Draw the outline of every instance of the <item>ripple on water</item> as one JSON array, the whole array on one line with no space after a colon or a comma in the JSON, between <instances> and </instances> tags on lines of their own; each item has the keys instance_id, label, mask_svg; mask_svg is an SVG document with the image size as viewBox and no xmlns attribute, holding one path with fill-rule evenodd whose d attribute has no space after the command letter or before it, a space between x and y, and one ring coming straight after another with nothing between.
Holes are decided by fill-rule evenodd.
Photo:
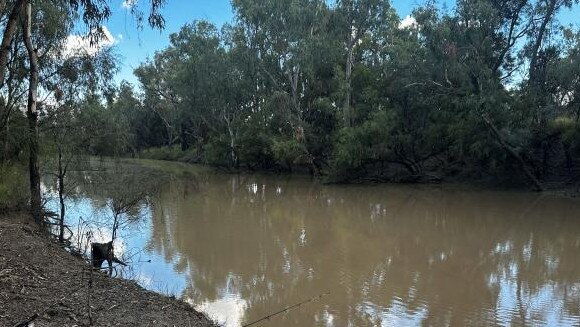
<instances>
[{"instance_id":1,"label":"ripple on water","mask_svg":"<svg viewBox=\"0 0 580 327\"><path fill-rule=\"evenodd\" d=\"M273 320L266 326L365 326L532 325L580 326L580 262L577 258L580 245L580 202L555 198L520 192L485 192L381 185L372 187L319 185L308 179L289 179L272 176L217 175L199 176L199 186L194 192L189 189L191 179L176 178L142 214L148 222L143 230L128 225L126 247L117 246L116 250L144 249L143 257L153 261L135 266L136 278L147 288L156 288L151 280L163 282L178 293L195 300L198 307L226 326L235 326L249 318L256 318L325 291L332 293L315 304L310 303L287 315L287 319ZM94 217L103 202L101 193L92 194L87 190L79 191L77 204L69 203L70 217Z\"/></svg>"},{"instance_id":2,"label":"ripple on water","mask_svg":"<svg viewBox=\"0 0 580 327\"><path fill-rule=\"evenodd\" d=\"M363 316L366 316L367 318L380 326L418 326L427 318L429 311L427 303L421 302L417 303L414 308L410 308L409 303L398 297L394 297L392 303L387 306L382 306L370 301L366 301L362 303L357 307L357 311Z\"/></svg>"},{"instance_id":3,"label":"ripple on water","mask_svg":"<svg viewBox=\"0 0 580 327\"><path fill-rule=\"evenodd\" d=\"M580 326L580 315L578 315L578 307L576 313L571 312L565 308L574 304L568 302L575 302L577 307L578 297L565 291L564 287L555 283L547 283L533 289L527 283L504 279L498 282L500 289L494 315L497 324L502 326L521 325L548 326Z\"/></svg>"}]
</instances>

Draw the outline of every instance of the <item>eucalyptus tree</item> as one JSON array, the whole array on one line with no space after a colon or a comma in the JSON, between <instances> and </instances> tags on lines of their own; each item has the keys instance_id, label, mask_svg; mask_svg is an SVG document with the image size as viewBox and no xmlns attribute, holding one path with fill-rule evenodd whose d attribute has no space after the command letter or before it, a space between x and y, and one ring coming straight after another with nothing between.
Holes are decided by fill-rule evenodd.
<instances>
[{"instance_id":1,"label":"eucalyptus tree","mask_svg":"<svg viewBox=\"0 0 580 327\"><path fill-rule=\"evenodd\" d=\"M40 134L45 153L50 157L54 154L54 160L49 160L55 164L47 166L50 175L56 178L57 191L59 200L59 218L57 224L59 228L58 236L60 243L64 242L64 237L66 209L65 201L74 185L70 185L68 178L68 173L72 165L79 167L80 161L80 156L86 152L87 144L90 144L92 139L104 136L95 134L93 128L87 128L86 121L81 120L83 107L87 98L106 96L112 92L112 76L116 70L115 57L109 48L92 55L87 53L75 55L66 54L66 58L62 57L54 63L53 71L43 78L42 86L46 95L47 103L43 107L43 114L40 124ZM99 131L106 131L104 127Z\"/></svg>"},{"instance_id":2,"label":"eucalyptus tree","mask_svg":"<svg viewBox=\"0 0 580 327\"><path fill-rule=\"evenodd\" d=\"M214 25L201 21L186 25L177 33L170 35L171 45L166 49L156 54L155 59L139 67L136 71L145 92L145 107L149 106L165 123L169 147L179 139L183 151L194 145L198 147L207 146L206 159L213 163L234 166L239 165L238 150L238 141L243 120L252 114L250 109L254 85L251 79L247 79L245 75L247 71L239 42L234 40L236 33L233 28L225 28L221 33Z\"/></svg>"},{"instance_id":3,"label":"eucalyptus tree","mask_svg":"<svg viewBox=\"0 0 580 327\"><path fill-rule=\"evenodd\" d=\"M534 154L538 157L536 165L536 174L542 177L547 176L553 157L554 138L549 127L550 123L558 116L558 112L555 110L558 106L548 88L549 84L547 73L550 65L561 57L561 49L559 43L561 32L561 26L558 22L558 14L563 10L577 4L578 0L539 0L534 3L533 16L535 22L532 27L523 52L528 64L527 79L523 87L525 94L525 103L522 108L528 107L527 113L529 118L530 130L532 135L531 144L539 144L538 149Z\"/></svg>"},{"instance_id":4,"label":"eucalyptus tree","mask_svg":"<svg viewBox=\"0 0 580 327\"><path fill-rule=\"evenodd\" d=\"M447 154L454 158L469 158L473 163L477 161L492 165L499 160L505 162L514 161L521 169L537 189L541 189L541 184L527 159L507 133L518 133L517 122L509 94L503 83L518 66L512 54L517 43L530 31L521 20L531 19L527 12L529 8L522 1L511 3L511 14L506 14L505 8L492 1L482 0L459 1L456 14L440 16L435 8L423 8L416 12L417 19L423 44L429 53L427 63L431 62L431 77L423 81L417 81L413 86L427 90L439 107L448 112L446 126L448 135L455 135L447 148L456 150ZM497 143L509 157L490 155Z\"/></svg>"},{"instance_id":5,"label":"eucalyptus tree","mask_svg":"<svg viewBox=\"0 0 580 327\"><path fill-rule=\"evenodd\" d=\"M263 76L266 87L272 90L265 100L272 109L272 124L277 137L273 145L273 151L278 161L292 163L300 162L308 165L317 170L317 154L311 151L307 117L309 109L313 108L319 97L313 91L318 83L323 82L317 74L322 71L310 65L316 57L323 57L328 54L325 44L330 40L328 32L330 15L328 6L324 1L314 0L303 0L286 2L274 1L259 2L251 0L237 0L232 3L239 23L245 31L250 45L258 58L258 66ZM318 58L319 63L324 63L326 59Z\"/></svg>"},{"instance_id":6,"label":"eucalyptus tree","mask_svg":"<svg viewBox=\"0 0 580 327\"><path fill-rule=\"evenodd\" d=\"M30 202L32 214L35 220L40 223L42 220L39 159L39 132L38 121L39 117L38 98L41 69L41 61L45 56L49 61L55 48L62 44L66 32L71 25L72 18L67 18L66 11L50 2L41 2L33 10L32 1L24 1L20 17L22 37L28 56L28 96L26 108L26 113L28 121L29 167L30 190L31 194ZM45 30L39 17L43 17L50 23L56 24L56 28L49 28ZM39 37L48 34L46 38Z\"/></svg>"},{"instance_id":7,"label":"eucalyptus tree","mask_svg":"<svg viewBox=\"0 0 580 327\"><path fill-rule=\"evenodd\" d=\"M172 91L178 96L179 117L181 140L183 149L189 148L191 143L207 140L210 134L220 134L220 125L224 124L221 114L230 90L226 90L227 64L224 59L226 51L222 45L220 33L214 25L203 21L186 25L177 33L170 35L171 47L164 52L169 56L181 58L175 68L177 70L170 82Z\"/></svg>"},{"instance_id":8,"label":"eucalyptus tree","mask_svg":"<svg viewBox=\"0 0 580 327\"><path fill-rule=\"evenodd\" d=\"M138 140L142 129L150 128L145 125L141 125L144 110L141 102L134 90L133 85L126 81L122 81L120 84L112 102L109 107L118 121L117 124L122 125L117 134L123 135L126 142L125 148L120 148L119 156L128 151L133 155L137 153L140 147Z\"/></svg>"},{"instance_id":9,"label":"eucalyptus tree","mask_svg":"<svg viewBox=\"0 0 580 327\"><path fill-rule=\"evenodd\" d=\"M560 56L548 64L546 71L546 76L547 86L553 95L555 103L561 108L559 114L569 118L576 124L580 124L580 31L574 31L570 29L565 29L563 33L563 40L561 47Z\"/></svg>"},{"instance_id":10,"label":"eucalyptus tree","mask_svg":"<svg viewBox=\"0 0 580 327\"><path fill-rule=\"evenodd\" d=\"M27 55L21 39L18 38L13 41L15 43L10 52L6 66L6 78L5 87L0 90L0 137L3 143L3 151L0 160L5 161L10 159L15 156L26 142L26 131L19 122L22 115L18 109L22 107L23 100L26 98L26 68L25 64Z\"/></svg>"},{"instance_id":11,"label":"eucalyptus tree","mask_svg":"<svg viewBox=\"0 0 580 327\"><path fill-rule=\"evenodd\" d=\"M2 40L0 46L0 90L4 85L6 69L5 68L9 60L9 57L15 35L18 28L19 19L24 6L25 0L18 0L9 2L3 1L1 10L2 16L1 18L4 25L4 31L2 34Z\"/></svg>"},{"instance_id":12,"label":"eucalyptus tree","mask_svg":"<svg viewBox=\"0 0 580 327\"><path fill-rule=\"evenodd\" d=\"M546 93L547 103L545 110L549 113L547 124L544 131L546 137L542 145L547 145L549 149L547 153L551 158L550 166L559 166L559 158L563 157L564 167L571 176L571 180L578 177L573 171L577 166L580 153L580 65L580 32L564 28L562 41L557 47L557 56L545 63L544 82L543 87ZM544 169L548 168L546 163Z\"/></svg>"},{"instance_id":13,"label":"eucalyptus tree","mask_svg":"<svg viewBox=\"0 0 580 327\"><path fill-rule=\"evenodd\" d=\"M346 126L352 126L354 116L351 112L352 103L352 81L353 69L355 65L382 43L384 45L389 44L389 34L399 26L399 19L393 7L391 6L390 1L370 0L338 0L336 6L335 13L337 20L335 28L342 42L342 47L344 54L344 93L343 116Z\"/></svg>"},{"instance_id":14,"label":"eucalyptus tree","mask_svg":"<svg viewBox=\"0 0 580 327\"><path fill-rule=\"evenodd\" d=\"M220 70L223 66L223 61L220 57L224 52L220 45L220 40L216 27L206 22L200 22L183 26L180 31L170 36L171 44L168 48L156 54L153 60L142 65L135 71L145 91L145 106L154 111L161 119L166 127L167 143L168 147L180 140L183 151L190 147L190 143L197 143L205 140L209 129L214 128L212 120L215 116L217 108L216 101L220 100L220 94L216 93L219 86L218 78L221 78Z\"/></svg>"},{"instance_id":15,"label":"eucalyptus tree","mask_svg":"<svg viewBox=\"0 0 580 327\"><path fill-rule=\"evenodd\" d=\"M480 115L497 143L513 158L537 189L542 189L542 179L546 177L550 164L552 148L559 146L548 127L550 121L558 116L557 107L548 89L549 85L546 77L547 67L561 55L557 40L561 40L561 27L557 22L558 13L565 8L569 8L578 1L561 0L515 1L500 2L476 0L462 2L459 13L464 19L464 24L481 35L476 38L470 37L470 44L475 44L478 51L471 58L479 58L482 76L471 84L482 91L474 93L481 98ZM496 87L498 78L502 86L512 88L519 81L521 95L515 102L506 100L505 90ZM483 81L493 82L482 87ZM521 69L527 65L527 71Z\"/></svg>"},{"instance_id":16,"label":"eucalyptus tree","mask_svg":"<svg viewBox=\"0 0 580 327\"><path fill-rule=\"evenodd\" d=\"M27 69L29 73L28 84L27 116L29 123L28 137L29 151L29 167L31 199L31 209L34 219L40 223L42 218L41 212L40 176L38 163L39 143L38 118L39 114L38 101L40 74L42 68L42 55L49 57L54 49L62 48L63 41L71 29L73 21L78 15L88 28L91 43L98 42L104 35L104 30L102 25L111 15L110 3L105 0L76 0L46 1L17 0L2 2L1 19L4 25L4 29L0 51L0 90L4 86L6 71L6 65L15 42L13 41L20 27L22 37L28 56L28 65ZM155 27L163 27L164 21L160 13L160 9L164 2L163 0L150 0L149 5L148 24ZM144 13L137 5L130 9L141 26L144 19ZM57 31L46 45L42 43L42 36L48 30ZM56 15L60 20L51 19Z\"/></svg>"},{"instance_id":17,"label":"eucalyptus tree","mask_svg":"<svg viewBox=\"0 0 580 327\"><path fill-rule=\"evenodd\" d=\"M134 72L144 90L144 106L159 118L165 128L165 140L164 144L170 147L179 140L179 128L177 120L178 116L177 107L179 103L179 99L173 92L171 81L171 77L177 73L180 66L179 62L172 52L166 51L162 51L155 54L153 59L140 65Z\"/></svg>"},{"instance_id":18,"label":"eucalyptus tree","mask_svg":"<svg viewBox=\"0 0 580 327\"><path fill-rule=\"evenodd\" d=\"M429 180L450 175L503 178L515 167L536 188L541 189L549 167L557 168L565 161L574 172L578 115L577 92L577 36L575 32L562 29L556 18L561 9L574 5L575 1L553 0L459 0L453 11L443 11L431 2L414 10L412 24L404 25L387 0L340 0L332 4L319 0L268 1L233 0L236 22L221 29L204 22L189 24L171 36L171 45L135 71L144 89L140 121L149 126L157 124L157 128L137 137L137 143L145 147L180 144L184 151L195 145L196 158L213 164L259 168L291 169L299 166L341 177L411 180Z\"/></svg>"},{"instance_id":19,"label":"eucalyptus tree","mask_svg":"<svg viewBox=\"0 0 580 327\"><path fill-rule=\"evenodd\" d=\"M429 50L429 42L438 43L435 37L441 23L435 8L428 7L413 13L418 22L409 26L402 26L396 16L388 15L392 18L388 23L384 23L370 33L362 51L355 84L356 112L352 126L340 130L333 157L333 173L340 179L359 178L363 176L375 178L381 180L393 178L393 172L397 172L396 179L415 181L424 179L426 172L424 168L425 163L440 155L448 147L449 137L446 130L447 124L451 123L448 106L436 102L437 86L441 70L439 58Z\"/></svg>"}]
</instances>

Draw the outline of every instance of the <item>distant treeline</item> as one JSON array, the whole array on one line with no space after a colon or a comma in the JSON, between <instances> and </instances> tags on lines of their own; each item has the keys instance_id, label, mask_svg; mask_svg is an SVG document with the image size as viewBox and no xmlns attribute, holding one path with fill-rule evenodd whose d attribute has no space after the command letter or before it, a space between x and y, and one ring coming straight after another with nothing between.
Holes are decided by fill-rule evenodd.
<instances>
[{"instance_id":1,"label":"distant treeline","mask_svg":"<svg viewBox=\"0 0 580 327\"><path fill-rule=\"evenodd\" d=\"M525 183L539 189L552 182L576 182L580 174L580 32L572 27L563 26L558 19L561 13L576 5L576 0L459 0L453 9L443 9L429 1L406 18L399 17L387 0L340 0L332 4L322 0L234 0L235 22L220 28L203 21L188 24L170 37L170 45L136 69L140 92L125 82L107 102L89 98L83 103L82 116L95 134L84 146L94 155L133 155L211 164L234 169L293 171L310 171L332 181L378 180L419 181L460 178Z\"/></svg>"}]
</instances>

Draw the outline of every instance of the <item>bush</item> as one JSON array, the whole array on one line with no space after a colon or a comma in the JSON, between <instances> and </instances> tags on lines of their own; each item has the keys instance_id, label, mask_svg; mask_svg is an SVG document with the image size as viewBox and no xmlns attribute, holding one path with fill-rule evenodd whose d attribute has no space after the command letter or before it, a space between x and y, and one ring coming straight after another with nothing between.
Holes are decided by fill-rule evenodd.
<instances>
[{"instance_id":1,"label":"bush","mask_svg":"<svg viewBox=\"0 0 580 327\"><path fill-rule=\"evenodd\" d=\"M211 138L208 142L204 147L205 162L211 165L227 167L231 162L230 148L225 136L217 137Z\"/></svg>"},{"instance_id":2,"label":"bush","mask_svg":"<svg viewBox=\"0 0 580 327\"><path fill-rule=\"evenodd\" d=\"M239 153L238 153L240 162L251 168L260 168L265 169L272 168L273 164L272 143L270 136L256 129L247 129L242 135L240 139Z\"/></svg>"},{"instance_id":3,"label":"bush","mask_svg":"<svg viewBox=\"0 0 580 327\"><path fill-rule=\"evenodd\" d=\"M560 132L562 136L562 141L564 145L568 150L570 155L576 158L580 157L580 125L571 119L567 118L557 118L554 122L552 127Z\"/></svg>"},{"instance_id":4,"label":"bush","mask_svg":"<svg viewBox=\"0 0 580 327\"><path fill-rule=\"evenodd\" d=\"M378 112L365 122L359 126L350 128L344 128L340 131L336 145L334 149L330 165L332 169L330 173L333 177L338 178L352 174L359 170L365 163L374 161L384 159L389 155L390 149L390 134L393 128L393 120L392 115L387 112Z\"/></svg>"},{"instance_id":5,"label":"bush","mask_svg":"<svg viewBox=\"0 0 580 327\"><path fill-rule=\"evenodd\" d=\"M274 157L278 164L287 169L291 169L295 165L305 164L307 162L308 152L304 144L299 142L294 139L281 139L273 142L272 146L272 150Z\"/></svg>"},{"instance_id":6,"label":"bush","mask_svg":"<svg viewBox=\"0 0 580 327\"><path fill-rule=\"evenodd\" d=\"M150 148L146 149L141 152L140 157L144 159L162 160L169 161L178 161L185 154L181 150L179 145L175 145L171 147L160 147Z\"/></svg>"},{"instance_id":7,"label":"bush","mask_svg":"<svg viewBox=\"0 0 580 327\"><path fill-rule=\"evenodd\" d=\"M25 167L18 165L13 165L4 163L0 163L0 212L11 210L16 210L24 208L27 204L28 200L28 181Z\"/></svg>"}]
</instances>

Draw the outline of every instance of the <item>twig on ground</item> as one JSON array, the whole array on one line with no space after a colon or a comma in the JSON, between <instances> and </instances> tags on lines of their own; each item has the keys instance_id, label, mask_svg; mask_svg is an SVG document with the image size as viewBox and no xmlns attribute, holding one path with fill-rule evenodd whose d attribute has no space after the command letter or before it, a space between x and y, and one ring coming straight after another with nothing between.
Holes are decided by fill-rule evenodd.
<instances>
[{"instance_id":1,"label":"twig on ground","mask_svg":"<svg viewBox=\"0 0 580 327\"><path fill-rule=\"evenodd\" d=\"M26 320L16 324L14 327L28 327L30 324L31 323L38 318L38 314L35 313L35 314L31 316L31 317Z\"/></svg>"}]
</instances>

